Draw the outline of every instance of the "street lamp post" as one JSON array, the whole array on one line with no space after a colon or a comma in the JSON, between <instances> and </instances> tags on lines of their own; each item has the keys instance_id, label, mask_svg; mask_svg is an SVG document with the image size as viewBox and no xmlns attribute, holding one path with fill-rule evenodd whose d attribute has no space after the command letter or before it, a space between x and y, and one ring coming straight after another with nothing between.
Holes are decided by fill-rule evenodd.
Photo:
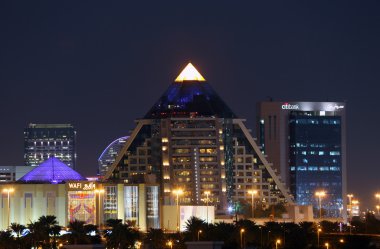
<instances>
[{"instance_id":1,"label":"street lamp post","mask_svg":"<svg viewBox=\"0 0 380 249\"><path fill-rule=\"evenodd\" d=\"M317 243L319 249L320 243L320 233L322 230L323 229L319 228L317 230Z\"/></svg>"},{"instance_id":2,"label":"street lamp post","mask_svg":"<svg viewBox=\"0 0 380 249\"><path fill-rule=\"evenodd\" d=\"M323 191L319 191L314 194L318 197L319 209L319 217L321 220L322 216L322 206L321 199L327 194Z\"/></svg>"},{"instance_id":3,"label":"street lamp post","mask_svg":"<svg viewBox=\"0 0 380 249\"><path fill-rule=\"evenodd\" d=\"M245 229L243 228L241 229L240 230L240 245L241 249L243 249L243 235L245 231Z\"/></svg>"},{"instance_id":4,"label":"street lamp post","mask_svg":"<svg viewBox=\"0 0 380 249\"><path fill-rule=\"evenodd\" d=\"M264 247L263 246L263 239L262 228L263 227L259 226L260 232L260 248Z\"/></svg>"},{"instance_id":5,"label":"street lamp post","mask_svg":"<svg viewBox=\"0 0 380 249\"><path fill-rule=\"evenodd\" d=\"M351 235L352 230L351 226L352 216L352 199L354 195L352 194L348 194L347 196L349 199L349 211L350 209L349 214L349 231Z\"/></svg>"},{"instance_id":6,"label":"street lamp post","mask_svg":"<svg viewBox=\"0 0 380 249\"><path fill-rule=\"evenodd\" d=\"M98 211L98 217L97 222L98 226L100 226L101 220L100 214L101 210L101 206L100 203L101 205L100 199L101 201L101 194L102 194L106 191L103 189L95 189L94 191L97 195L98 193L98 206L97 204L98 208L97 207Z\"/></svg>"},{"instance_id":7,"label":"street lamp post","mask_svg":"<svg viewBox=\"0 0 380 249\"><path fill-rule=\"evenodd\" d=\"M326 242L325 244L326 248L327 249L329 249L329 243Z\"/></svg>"},{"instance_id":8,"label":"street lamp post","mask_svg":"<svg viewBox=\"0 0 380 249\"><path fill-rule=\"evenodd\" d=\"M279 239L277 239L275 243L275 245L276 249L278 249L278 245L281 244L281 240Z\"/></svg>"},{"instance_id":9,"label":"street lamp post","mask_svg":"<svg viewBox=\"0 0 380 249\"><path fill-rule=\"evenodd\" d=\"M204 193L206 196L206 214L207 212L206 217L206 222L208 226L208 209L209 199L210 191L205 191Z\"/></svg>"},{"instance_id":10,"label":"street lamp post","mask_svg":"<svg viewBox=\"0 0 380 249\"><path fill-rule=\"evenodd\" d=\"M255 190L251 190L247 192L251 195L251 215L253 219L254 217L254 197L257 193L257 191Z\"/></svg>"},{"instance_id":11,"label":"street lamp post","mask_svg":"<svg viewBox=\"0 0 380 249\"><path fill-rule=\"evenodd\" d=\"M200 238L200 234L202 233L202 230L199 230L197 234L198 236L197 237L199 242Z\"/></svg>"},{"instance_id":12,"label":"street lamp post","mask_svg":"<svg viewBox=\"0 0 380 249\"><path fill-rule=\"evenodd\" d=\"M10 225L10 193L13 193L14 191L14 189L12 188L6 188L2 190L4 191L2 192L7 193L7 210L8 216L7 227L11 226Z\"/></svg>"},{"instance_id":13,"label":"street lamp post","mask_svg":"<svg viewBox=\"0 0 380 249\"><path fill-rule=\"evenodd\" d=\"M376 207L378 215L380 214L379 211L380 213L379 209L380 211L380 205L376 205Z\"/></svg>"},{"instance_id":14,"label":"street lamp post","mask_svg":"<svg viewBox=\"0 0 380 249\"><path fill-rule=\"evenodd\" d=\"M179 228L179 195L182 195L183 194L183 190L181 189L177 189L172 191L174 192L172 193L176 194L176 202L177 218L177 229L176 227L177 231L181 230Z\"/></svg>"}]
</instances>

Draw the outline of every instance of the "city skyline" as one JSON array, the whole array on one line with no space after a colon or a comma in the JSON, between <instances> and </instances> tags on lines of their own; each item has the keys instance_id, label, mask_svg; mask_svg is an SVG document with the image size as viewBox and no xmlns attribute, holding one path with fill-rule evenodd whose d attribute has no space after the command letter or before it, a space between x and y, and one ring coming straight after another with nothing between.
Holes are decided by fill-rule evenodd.
<instances>
[{"instance_id":1,"label":"city skyline","mask_svg":"<svg viewBox=\"0 0 380 249\"><path fill-rule=\"evenodd\" d=\"M189 61L193 62L204 76L239 117L246 118L248 127L255 130L256 114L254 108L257 102L271 97L275 100L318 101L347 101L348 173L348 193L352 192L370 208L374 208L376 201L373 194L379 191L376 175L376 155L379 150L377 124L379 120L374 111L378 106L377 99L378 63L380 36L376 31L380 23L376 10L380 7L378 2L356 3L348 1L343 5L325 2L296 4L282 3L275 5L268 3L253 3L246 5L221 3L217 6L205 3L198 9L196 3L192 6L173 5L162 3L147 8L139 4L114 6L95 3L89 6L79 3L73 8L53 4L42 6L26 3L20 6L15 3L4 3L0 11L2 21L0 25L4 35L0 45L0 82L4 90L0 92L1 114L6 122L2 122L0 148L3 152L0 165L23 165L23 128L29 123L72 123L78 131L77 163L79 172L87 175L96 174L98 157L112 139L129 134L136 118L141 118L157 98L157 92L162 92ZM108 117L118 117L109 123ZM366 179L367 186L363 186L362 179Z\"/></svg>"}]
</instances>

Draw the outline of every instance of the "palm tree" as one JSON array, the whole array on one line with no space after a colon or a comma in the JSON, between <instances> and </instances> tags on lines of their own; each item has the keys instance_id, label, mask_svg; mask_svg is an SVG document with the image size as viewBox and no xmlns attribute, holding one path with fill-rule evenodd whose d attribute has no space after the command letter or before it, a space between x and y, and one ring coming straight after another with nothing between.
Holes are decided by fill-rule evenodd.
<instances>
[{"instance_id":1,"label":"palm tree","mask_svg":"<svg viewBox=\"0 0 380 249\"><path fill-rule=\"evenodd\" d=\"M133 248L137 240L140 239L141 235L139 231L133 228L128 224L123 224L117 220L107 220L107 225L111 227L111 229L105 231L105 235L107 242L107 247L116 248Z\"/></svg>"},{"instance_id":2,"label":"palm tree","mask_svg":"<svg viewBox=\"0 0 380 249\"><path fill-rule=\"evenodd\" d=\"M17 223L11 223L10 229L15 233L17 234L17 235L16 239L17 243L19 249L21 245L20 241L20 237L23 232L26 228L25 226Z\"/></svg>"},{"instance_id":3,"label":"palm tree","mask_svg":"<svg viewBox=\"0 0 380 249\"><path fill-rule=\"evenodd\" d=\"M14 241L12 237L11 231L9 230L5 230L7 231L0 231L0 248L8 249L9 248L13 248L13 245Z\"/></svg>"},{"instance_id":4,"label":"palm tree","mask_svg":"<svg viewBox=\"0 0 380 249\"><path fill-rule=\"evenodd\" d=\"M69 223L68 227L71 233L69 236L69 239L70 243L77 244L85 243L86 235L86 233L84 227L85 222L84 221L74 220Z\"/></svg>"},{"instance_id":5,"label":"palm tree","mask_svg":"<svg viewBox=\"0 0 380 249\"><path fill-rule=\"evenodd\" d=\"M201 231L204 233L206 233L207 227L207 225L205 221L194 216L193 216L188 220L186 221L185 226L185 236L187 240L193 240L193 241L197 240L198 232Z\"/></svg>"},{"instance_id":6,"label":"palm tree","mask_svg":"<svg viewBox=\"0 0 380 249\"><path fill-rule=\"evenodd\" d=\"M56 243L56 238L59 234L60 236L60 233L62 229L62 227L58 225L54 225L54 226L50 228L50 234L53 235L53 248L57 248Z\"/></svg>"},{"instance_id":7,"label":"palm tree","mask_svg":"<svg viewBox=\"0 0 380 249\"><path fill-rule=\"evenodd\" d=\"M101 243L101 237L98 228L98 226L93 224L88 224L84 225L84 230L86 235L86 239L92 244L97 244ZM91 235L94 233L96 235Z\"/></svg>"},{"instance_id":8,"label":"palm tree","mask_svg":"<svg viewBox=\"0 0 380 249\"><path fill-rule=\"evenodd\" d=\"M49 245L50 243L50 235L53 235L52 229L56 226L58 225L58 221L57 221L55 216L51 215L47 215L45 216L41 216L38 221L40 223L42 230L44 238L43 240L45 245ZM55 241L55 238L54 239Z\"/></svg>"},{"instance_id":9,"label":"palm tree","mask_svg":"<svg viewBox=\"0 0 380 249\"><path fill-rule=\"evenodd\" d=\"M231 223L220 222L212 226L210 226L209 235L207 235L209 239L209 240L218 241L224 241L225 248L230 248L228 247L234 248L238 248L237 237L238 239L239 233L239 232L235 225Z\"/></svg>"},{"instance_id":10,"label":"palm tree","mask_svg":"<svg viewBox=\"0 0 380 249\"><path fill-rule=\"evenodd\" d=\"M168 247L164 245L166 241L164 231L161 229L156 229L150 228L148 231L144 240L145 240L145 244L147 244L153 249L165 249Z\"/></svg>"},{"instance_id":11,"label":"palm tree","mask_svg":"<svg viewBox=\"0 0 380 249\"><path fill-rule=\"evenodd\" d=\"M44 234L43 227L41 223L37 221L38 222L31 222L30 224L26 225L30 232L27 236L30 240L30 242L31 246L36 248L39 244L40 245L42 244L40 242L44 240L45 235Z\"/></svg>"}]
</instances>

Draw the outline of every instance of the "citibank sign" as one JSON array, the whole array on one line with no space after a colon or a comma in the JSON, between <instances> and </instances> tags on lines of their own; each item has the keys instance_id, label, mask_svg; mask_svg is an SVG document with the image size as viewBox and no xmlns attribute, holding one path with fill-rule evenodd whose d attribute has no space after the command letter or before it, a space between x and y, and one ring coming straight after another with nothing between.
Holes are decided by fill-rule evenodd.
<instances>
[{"instance_id":1,"label":"citibank sign","mask_svg":"<svg viewBox=\"0 0 380 249\"><path fill-rule=\"evenodd\" d=\"M287 110L298 110L300 109L298 104L294 104L294 105L288 103L284 103L281 107L282 109Z\"/></svg>"}]
</instances>

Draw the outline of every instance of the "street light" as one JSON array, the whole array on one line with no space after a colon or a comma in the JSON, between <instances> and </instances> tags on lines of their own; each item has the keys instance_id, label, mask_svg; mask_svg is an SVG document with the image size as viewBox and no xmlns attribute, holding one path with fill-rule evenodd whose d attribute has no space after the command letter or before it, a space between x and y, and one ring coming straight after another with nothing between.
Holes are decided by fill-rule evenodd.
<instances>
[{"instance_id":1,"label":"street light","mask_svg":"<svg viewBox=\"0 0 380 249\"><path fill-rule=\"evenodd\" d=\"M352 199L354 195L352 194L348 194L347 196L349 199L349 211L350 209L349 214L349 226L350 224L349 229L351 235L352 228L351 228L352 212Z\"/></svg>"},{"instance_id":2,"label":"street light","mask_svg":"<svg viewBox=\"0 0 380 249\"><path fill-rule=\"evenodd\" d=\"M319 217L321 220L322 214L322 209L321 198L322 198L327 194L323 191L319 191L314 194L318 197L319 209L319 213L320 213Z\"/></svg>"},{"instance_id":3,"label":"street light","mask_svg":"<svg viewBox=\"0 0 380 249\"><path fill-rule=\"evenodd\" d=\"M377 212L379 215L380 205L376 205Z\"/></svg>"},{"instance_id":4,"label":"street light","mask_svg":"<svg viewBox=\"0 0 380 249\"><path fill-rule=\"evenodd\" d=\"M241 229L240 230L240 240L241 248L243 249L243 235L245 231L245 229L243 228Z\"/></svg>"},{"instance_id":5,"label":"street light","mask_svg":"<svg viewBox=\"0 0 380 249\"><path fill-rule=\"evenodd\" d=\"M379 199L379 205L380 203L380 193L376 193L375 196L375 197Z\"/></svg>"},{"instance_id":6,"label":"street light","mask_svg":"<svg viewBox=\"0 0 380 249\"><path fill-rule=\"evenodd\" d=\"M174 192L172 193L176 194L176 201L177 217L177 231L181 230L179 228L179 195L182 195L183 194L183 190L181 189L176 189L172 191Z\"/></svg>"},{"instance_id":7,"label":"street light","mask_svg":"<svg viewBox=\"0 0 380 249\"><path fill-rule=\"evenodd\" d=\"M277 239L275 243L276 249L278 249L278 245L281 244L281 240L279 239Z\"/></svg>"},{"instance_id":8,"label":"street light","mask_svg":"<svg viewBox=\"0 0 380 249\"><path fill-rule=\"evenodd\" d=\"M257 190L251 190L247 192L251 195L251 215L253 219L254 217L254 196L257 194Z\"/></svg>"},{"instance_id":9,"label":"street light","mask_svg":"<svg viewBox=\"0 0 380 249\"><path fill-rule=\"evenodd\" d=\"M206 213L207 211L206 218L206 222L208 226L208 207L209 199L210 191L205 191L204 193L206 196Z\"/></svg>"},{"instance_id":10,"label":"street light","mask_svg":"<svg viewBox=\"0 0 380 249\"><path fill-rule=\"evenodd\" d=\"M197 238L198 236L198 242L200 239L200 235L202 232L202 230L199 230L197 236L198 234Z\"/></svg>"},{"instance_id":11,"label":"street light","mask_svg":"<svg viewBox=\"0 0 380 249\"><path fill-rule=\"evenodd\" d=\"M319 249L320 243L320 233L322 230L323 229L319 228L317 230L317 243Z\"/></svg>"},{"instance_id":12,"label":"street light","mask_svg":"<svg viewBox=\"0 0 380 249\"><path fill-rule=\"evenodd\" d=\"M12 188L5 188L4 190L3 188L3 193L7 193L7 206L8 220L7 227L11 226L10 225L10 193L13 193L14 191L14 189Z\"/></svg>"},{"instance_id":13,"label":"street light","mask_svg":"<svg viewBox=\"0 0 380 249\"><path fill-rule=\"evenodd\" d=\"M97 204L98 208L97 207L98 211L98 215L97 224L100 226L101 221L100 216L100 212L101 208L100 204L101 194L102 194L106 191L103 189L96 189L94 190L95 194L98 194L98 206Z\"/></svg>"},{"instance_id":14,"label":"street light","mask_svg":"<svg viewBox=\"0 0 380 249\"><path fill-rule=\"evenodd\" d=\"M170 248L171 249L173 248L173 242L171 240L167 242L167 244Z\"/></svg>"},{"instance_id":15,"label":"street light","mask_svg":"<svg viewBox=\"0 0 380 249\"><path fill-rule=\"evenodd\" d=\"M326 248L327 249L329 249L329 243L326 242L325 244Z\"/></svg>"},{"instance_id":16,"label":"street light","mask_svg":"<svg viewBox=\"0 0 380 249\"><path fill-rule=\"evenodd\" d=\"M260 248L262 248L263 240L262 229L263 231L262 226L259 226L260 232Z\"/></svg>"}]
</instances>

